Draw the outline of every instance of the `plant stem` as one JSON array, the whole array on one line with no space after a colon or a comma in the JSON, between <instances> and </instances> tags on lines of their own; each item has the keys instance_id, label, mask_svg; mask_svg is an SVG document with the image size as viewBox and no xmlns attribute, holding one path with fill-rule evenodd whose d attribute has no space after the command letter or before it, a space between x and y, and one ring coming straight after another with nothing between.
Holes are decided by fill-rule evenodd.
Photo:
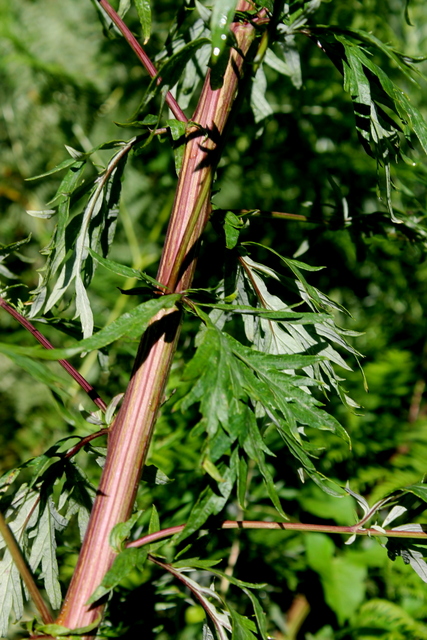
<instances>
[{"instance_id":1,"label":"plant stem","mask_svg":"<svg viewBox=\"0 0 427 640\"><path fill-rule=\"evenodd\" d=\"M14 562L34 604L39 612L44 623L47 624L53 622L53 618L46 604L43 599L30 570L23 556L20 548L2 513L0 511L0 534L3 538L7 548L12 557Z\"/></svg>"},{"instance_id":2,"label":"plant stem","mask_svg":"<svg viewBox=\"0 0 427 640\"><path fill-rule=\"evenodd\" d=\"M142 338L129 384L120 410L110 433L106 462L77 566L57 622L69 628L83 627L95 622L103 607L103 603L89 607L85 604L111 565L115 555L109 544L109 534L113 526L129 518L171 365L180 330L181 310L171 309L158 314ZM156 280L167 285L169 292L185 290L190 287L195 267L199 240L208 220L210 209L210 189L213 172L218 160L218 149L222 141L222 135L238 90L243 70L244 58L255 36L254 25L246 23L232 25L239 49L232 49L221 89L213 90L210 85L210 74L206 77L197 108L192 120L199 125L188 132L185 152L164 247ZM240 0L237 8L242 11L251 9L250 3Z\"/></svg>"},{"instance_id":3,"label":"plant stem","mask_svg":"<svg viewBox=\"0 0 427 640\"><path fill-rule=\"evenodd\" d=\"M382 531L372 528L362 528L359 524L351 526L341 526L299 523L266 522L260 521L232 521L226 520L220 526L221 529L256 529L311 532L319 532L335 534L371 536L374 537L383 537L419 539L427 540L427 532L421 531L403 531L388 529ZM137 540L128 543L125 547L140 547L177 534L184 530L186 525L180 525L171 527L162 530L142 537Z\"/></svg>"},{"instance_id":4,"label":"plant stem","mask_svg":"<svg viewBox=\"0 0 427 640\"><path fill-rule=\"evenodd\" d=\"M105 412L107 405L92 386L86 380L66 359L61 359L57 361L72 377L80 386L100 409ZM44 337L42 333L35 328L33 324L26 319L26 318L10 305L2 298L0 296L0 306L19 322L25 329L29 331L44 348L49 349L54 349L54 347L47 338Z\"/></svg>"}]
</instances>

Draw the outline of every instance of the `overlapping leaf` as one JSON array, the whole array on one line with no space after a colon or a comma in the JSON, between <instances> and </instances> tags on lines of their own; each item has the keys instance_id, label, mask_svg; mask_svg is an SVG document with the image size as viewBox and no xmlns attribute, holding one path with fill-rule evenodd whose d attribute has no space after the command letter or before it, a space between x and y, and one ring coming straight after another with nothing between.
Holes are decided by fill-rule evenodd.
<instances>
[{"instance_id":1,"label":"overlapping leaf","mask_svg":"<svg viewBox=\"0 0 427 640\"><path fill-rule=\"evenodd\" d=\"M177 29L175 24L172 28L170 38L165 49L156 57L156 60L162 62L166 60L167 56L177 52L185 46L186 42L202 38L206 39L205 44L195 50L193 55L189 58L178 81L177 90L177 99L180 106L183 109L187 108L193 95L197 88L198 84L205 76L210 55L211 49L209 38L210 30L206 25L202 17L194 22L188 29ZM201 5L196 2L198 10ZM200 9L203 13L204 6Z\"/></svg>"},{"instance_id":2,"label":"overlapping leaf","mask_svg":"<svg viewBox=\"0 0 427 640\"><path fill-rule=\"evenodd\" d=\"M187 587L197 602L201 604L209 621L215 630L218 638L222 640L228 640L228 632L232 632L232 638L256 638L251 632L258 632L263 640L267 640L267 631L265 621L265 615L258 599L250 589L260 589L266 585L244 582L226 574L213 567L219 561L203 560L196 558L192 558L168 564L161 562L154 558L149 557ZM255 622L246 616L241 615L232 609L226 606L216 591L213 583L208 587L197 582L197 573L195 579L187 577L186 573L199 570L208 571L216 577L224 578L241 589L248 596L254 609L255 615ZM210 629L206 626L203 638L213 638Z\"/></svg>"},{"instance_id":3,"label":"overlapping leaf","mask_svg":"<svg viewBox=\"0 0 427 640\"><path fill-rule=\"evenodd\" d=\"M155 78L151 81L146 93L140 106L139 110L141 110L162 91L168 90L178 83L187 64L196 54L199 50L210 42L207 38L202 36L186 44L171 55L163 65Z\"/></svg>"},{"instance_id":4,"label":"overlapping leaf","mask_svg":"<svg viewBox=\"0 0 427 640\"><path fill-rule=\"evenodd\" d=\"M0 350L4 349L12 358L12 354L30 356L50 360L64 359L83 352L103 348L125 335L136 338L141 336L146 329L150 321L157 312L163 309L173 308L181 297L178 293L153 299L139 305L131 311L124 314L91 337L82 340L72 347L60 349L43 350L37 347L29 348L16 345L1 345Z\"/></svg>"},{"instance_id":5,"label":"overlapping leaf","mask_svg":"<svg viewBox=\"0 0 427 640\"><path fill-rule=\"evenodd\" d=\"M92 189L89 182L88 200L82 214L71 216L71 209L86 193L87 187L81 182L87 154L75 153L71 165L67 161L59 167L68 169L53 201L58 205L58 222L53 239L43 252L48 256L46 264L41 271L39 286L33 293L30 316L35 317L43 310L48 311L64 297L72 282L75 286L76 317L80 317L84 338L89 337L93 331L93 319L90 302L86 289L93 277L96 265L89 254L89 249L106 256L114 236L121 186L121 177L127 155L135 140L125 143L114 143L100 146L104 148L113 146L119 148L104 170L96 179ZM52 282L56 276L56 282Z\"/></svg>"},{"instance_id":6,"label":"overlapping leaf","mask_svg":"<svg viewBox=\"0 0 427 640\"><path fill-rule=\"evenodd\" d=\"M6 637L9 629L9 619L13 611L16 619L20 619L23 614L24 601L23 588L18 570L7 548L0 563L0 636ZM5 515L8 520L11 531L23 550L27 550L27 537L25 533L25 528L28 522L33 523L36 516L34 512L37 508L38 497L36 493L28 490L28 486L23 485L18 491ZM5 547L4 540L0 539L0 549Z\"/></svg>"},{"instance_id":7,"label":"overlapping leaf","mask_svg":"<svg viewBox=\"0 0 427 640\"><path fill-rule=\"evenodd\" d=\"M28 563L33 572L41 569L39 577L43 580L44 587L53 609L59 609L62 599L59 578L56 535L67 527L72 516L77 515L81 536L83 537L91 508L95 490L84 476L83 472L70 461L62 463L58 462L58 444L45 454L26 463L16 470L13 480L24 467L32 473L31 485L22 485L5 513L9 525L24 554L28 559ZM8 550L6 550L0 564L0 636L7 636L9 620L12 610L18 619L22 616L25 590L21 582L21 578ZM65 471L66 479L60 496L54 500L53 487ZM4 548L5 542L0 538L0 549ZM66 511L64 516L59 511Z\"/></svg>"},{"instance_id":8,"label":"overlapping leaf","mask_svg":"<svg viewBox=\"0 0 427 640\"><path fill-rule=\"evenodd\" d=\"M402 222L394 215L391 198L392 186L390 171L391 162L402 156L400 136L403 133L409 141L412 132L417 137L423 150L427 153L427 125L421 113L410 100L406 93L395 84L381 67L375 64L365 47L373 46L389 57L408 78L413 79L409 72L412 68L411 59L398 55L396 51L373 36L361 30L350 31L332 27L327 29L316 28L313 32L320 45L344 75L344 89L350 93L353 101L356 118L356 126L365 147L385 169L386 204L393 222Z\"/></svg>"},{"instance_id":9,"label":"overlapping leaf","mask_svg":"<svg viewBox=\"0 0 427 640\"><path fill-rule=\"evenodd\" d=\"M274 424L300 465L311 475L316 474L303 433L304 426L330 431L348 440L347 434L338 422L321 408L321 404L307 389L308 385L318 385L318 381L307 376L295 375L295 369L309 368L325 359L319 355L265 353L246 347L210 323L202 332L196 354L186 367L183 379L192 383L192 387L179 405L184 410L196 402L200 402L201 422L208 435L207 454L214 464L233 448L232 464L227 470L234 468L233 483L237 473L237 447L256 463L264 480L269 496L279 513L284 516L266 457L273 454L264 443L256 415L264 415L268 421ZM192 513L186 534L200 526L207 517L222 508L225 487L220 480L218 487L221 497L211 488L207 488Z\"/></svg>"},{"instance_id":10,"label":"overlapping leaf","mask_svg":"<svg viewBox=\"0 0 427 640\"><path fill-rule=\"evenodd\" d=\"M261 352L273 354L316 354L323 357L304 368L305 373L319 382L325 391L335 389L343 401L351 406L356 405L346 394L340 386L340 379L333 368L334 364L350 370L349 366L335 347L336 345L357 358L360 354L347 342L346 337L358 335L354 332L341 329L336 325L332 316L324 311L333 310L343 311L341 307L315 288L308 284L301 272L301 268L312 268L297 261L281 258L297 278L294 280L295 292L312 308L312 313L301 313L297 310L293 310L277 296L270 293L265 282L265 276L280 282L280 276L273 270L245 256L239 260L242 267L237 273L236 286L237 295L233 303L239 305L253 302L266 312L289 313L283 319L260 315L244 315L243 320L247 339Z\"/></svg>"}]
</instances>

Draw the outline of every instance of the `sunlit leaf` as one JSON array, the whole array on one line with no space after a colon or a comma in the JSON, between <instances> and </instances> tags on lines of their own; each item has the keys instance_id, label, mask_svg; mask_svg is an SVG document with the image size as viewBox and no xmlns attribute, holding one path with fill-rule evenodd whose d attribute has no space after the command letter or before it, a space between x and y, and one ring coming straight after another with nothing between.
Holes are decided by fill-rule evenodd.
<instances>
[{"instance_id":1,"label":"sunlit leaf","mask_svg":"<svg viewBox=\"0 0 427 640\"><path fill-rule=\"evenodd\" d=\"M234 16L237 3L237 0L217 0L213 6L211 18L211 29L212 51L212 62L215 64L226 45L229 28Z\"/></svg>"},{"instance_id":2,"label":"sunlit leaf","mask_svg":"<svg viewBox=\"0 0 427 640\"><path fill-rule=\"evenodd\" d=\"M151 33L151 7L150 0L135 0L135 3L140 21L142 29L142 35L144 44L148 43Z\"/></svg>"}]
</instances>

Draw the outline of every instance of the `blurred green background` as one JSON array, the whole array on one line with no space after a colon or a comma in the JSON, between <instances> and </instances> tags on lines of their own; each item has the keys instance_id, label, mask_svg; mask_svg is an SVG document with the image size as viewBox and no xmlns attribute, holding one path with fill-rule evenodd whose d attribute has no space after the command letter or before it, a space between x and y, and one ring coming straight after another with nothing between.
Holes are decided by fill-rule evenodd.
<instances>
[{"instance_id":1,"label":"blurred green background","mask_svg":"<svg viewBox=\"0 0 427 640\"><path fill-rule=\"evenodd\" d=\"M338 319L344 327L364 333L353 343L364 354L363 367L370 391L366 395L360 371L345 375L349 392L363 408L354 414L331 399L330 409L348 430L354 443L351 452L340 440L329 437L318 468L373 502L394 489L420 481L427 470L427 407L424 397L427 362L427 273L426 248L421 231L426 215L426 165L420 153L415 168L402 163L393 170L395 207L408 215L408 225L390 224L377 185L377 166L359 144L350 97L343 92L341 74L312 42L301 37L302 88L296 89L288 78L268 70L268 97L274 111L265 121L255 124L248 105L244 105L218 170L215 205L237 209L255 208L307 215L310 222L254 219L246 237L272 245L282 254L327 267L309 281L347 308L352 316ZM0 267L3 286L21 285L7 291L12 301L26 303L45 261L39 250L48 244L55 221L30 217L25 210L43 210L60 183L57 175L28 183L26 179L49 170L68 157L64 144L85 151L106 140L130 138L135 131L115 125L131 118L149 82L144 71L122 38L106 39L95 8L88 0L0 0L0 243L4 245L32 236L30 242ZM268 583L260 596L270 619L270 634L279 640L395 640L427 638L427 587L400 558L393 564L378 542L366 537L347 547L341 538L317 534L247 531L212 534L200 542L201 555L221 558L241 579ZM79 412L93 409L55 363L49 365L68 395L66 403L0 354L0 474L42 452L64 435L87 433L88 426ZM176 183L173 155L169 146L156 140L131 160L126 168L117 236L111 258L155 275ZM110 604L111 625L122 628L125 639L141 632L159 640L200 638L202 616L200 607L152 567L120 588ZM141 487L140 507L156 502L163 526L183 523L203 479L199 467L200 440L189 433L198 416L171 412L172 401L163 407L150 458L175 482L151 490ZM413 56L426 54L427 24L424 2L417 0L408 5L413 27L404 22L405 3L398 0L337 0L323 3L312 19L317 23L362 28ZM282 455L272 462L285 509L294 521L352 525L356 519L353 499L334 500L309 483L302 486ZM76 359L75 363L107 401L125 389L137 344L128 339L111 348L107 359ZM123 280L100 268L90 290L96 322L102 326L136 303L133 297L120 295ZM161 50L174 16L176 2L153 0L153 28L147 51L153 58ZM195 286L218 282L220 241L211 227L206 234ZM276 519L263 487L254 478L245 519ZM426 81L412 87L386 59L376 60L422 110L427 115ZM197 327L191 319L185 324L169 387L176 388ZM32 338L2 311L0 318L1 341L32 345ZM67 346L67 335L48 326L44 332L56 346ZM242 613L249 604L232 586L228 595ZM61 569L65 586L76 557L71 554ZM125 19L137 35L141 31L134 8ZM89 474L96 474L92 461L81 457ZM239 517L237 505L230 505L227 517ZM99 152L95 164L107 161L108 152ZM411 232L411 218L417 219L417 232ZM316 444L325 446L318 434ZM141 619L141 601L146 609Z\"/></svg>"}]
</instances>

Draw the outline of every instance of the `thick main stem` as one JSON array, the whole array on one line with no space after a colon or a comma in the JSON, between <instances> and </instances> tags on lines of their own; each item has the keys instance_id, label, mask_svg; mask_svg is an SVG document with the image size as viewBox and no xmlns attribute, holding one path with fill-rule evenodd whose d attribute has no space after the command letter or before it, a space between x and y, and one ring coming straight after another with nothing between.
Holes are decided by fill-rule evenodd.
<instances>
[{"instance_id":1,"label":"thick main stem","mask_svg":"<svg viewBox=\"0 0 427 640\"><path fill-rule=\"evenodd\" d=\"M127 519L131 513L142 468L144 464L179 334L181 312L177 309L158 314L141 341L130 382L110 436L106 462L77 566L57 622L69 628L85 627L96 620L103 605L89 607L85 604L99 584L114 559L114 553L109 544L109 533L114 525ZM186 149L157 279L166 285L169 292L186 290L192 283L199 240L209 218L210 192L213 171L218 160L217 150L237 92L245 56L254 38L254 27L249 23L232 25L239 48L232 49L222 88L214 90L210 87L209 74L204 84L198 106L192 120L199 125L188 132ZM243 11L251 9L250 3L240 0L237 9Z\"/></svg>"}]
</instances>

